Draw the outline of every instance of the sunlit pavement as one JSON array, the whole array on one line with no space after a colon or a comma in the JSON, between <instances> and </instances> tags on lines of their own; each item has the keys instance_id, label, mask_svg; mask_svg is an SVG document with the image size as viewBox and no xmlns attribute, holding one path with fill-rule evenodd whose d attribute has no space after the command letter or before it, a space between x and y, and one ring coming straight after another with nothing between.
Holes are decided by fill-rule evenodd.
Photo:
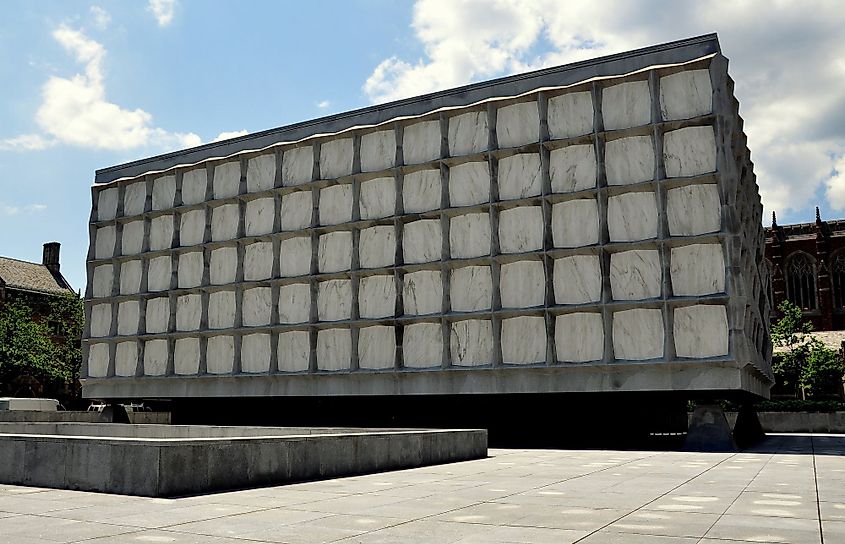
<instances>
[{"instance_id":1,"label":"sunlit pavement","mask_svg":"<svg viewBox=\"0 0 845 544\"><path fill-rule=\"evenodd\" d=\"M476 543L717 543L734 541L776 543L845 543L845 435L772 435L756 448L739 454L586 450L491 450L489 458L475 461L339 479L175 499L155 499L0 485L0 542L172 543L317 542L370 543L447 542Z\"/></svg>"}]
</instances>

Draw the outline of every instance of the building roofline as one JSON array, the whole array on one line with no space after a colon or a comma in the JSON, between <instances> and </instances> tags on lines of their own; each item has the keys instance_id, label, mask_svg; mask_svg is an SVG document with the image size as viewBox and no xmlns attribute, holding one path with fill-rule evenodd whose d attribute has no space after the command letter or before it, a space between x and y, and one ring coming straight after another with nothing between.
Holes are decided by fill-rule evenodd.
<instances>
[{"instance_id":1,"label":"building roofline","mask_svg":"<svg viewBox=\"0 0 845 544\"><path fill-rule=\"evenodd\" d=\"M323 133L332 133L363 125L373 125L401 116L420 115L440 108L461 106L498 96L514 96L542 87L574 84L591 78L618 75L635 71L654 65L673 64L692 60L708 55L721 53L717 35L713 33L625 52L486 81L354 110L258 132L235 138L121 164L96 171L95 184L102 184L123 178L139 176L149 172L163 170L182 164L192 164L215 157L222 157L249 150L259 149L285 141L294 141Z\"/></svg>"}]
</instances>

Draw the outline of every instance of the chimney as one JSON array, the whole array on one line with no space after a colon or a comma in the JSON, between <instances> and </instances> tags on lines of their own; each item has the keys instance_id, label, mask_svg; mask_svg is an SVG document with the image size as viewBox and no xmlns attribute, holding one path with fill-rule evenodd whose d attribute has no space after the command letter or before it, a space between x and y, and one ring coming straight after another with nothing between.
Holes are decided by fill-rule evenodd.
<instances>
[{"instance_id":1,"label":"chimney","mask_svg":"<svg viewBox=\"0 0 845 544\"><path fill-rule=\"evenodd\" d=\"M60 242L48 242L43 245L43 255L42 264L48 268L53 274L59 274L60 270L60 263L59 259L60 251Z\"/></svg>"}]
</instances>

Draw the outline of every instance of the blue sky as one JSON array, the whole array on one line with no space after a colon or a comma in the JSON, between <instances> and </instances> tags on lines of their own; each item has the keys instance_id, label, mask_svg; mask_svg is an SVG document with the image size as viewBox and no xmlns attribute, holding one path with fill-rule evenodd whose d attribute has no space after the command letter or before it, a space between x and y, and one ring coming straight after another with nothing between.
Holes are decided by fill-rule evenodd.
<instances>
[{"instance_id":1,"label":"blue sky","mask_svg":"<svg viewBox=\"0 0 845 544\"><path fill-rule=\"evenodd\" d=\"M845 204L845 40L841 39L845 13L836 2L792 3L706 1L693 2L558 0L479 0L240 2L215 0L73 1L5 1L0 27L0 225L0 255L38 261L43 241L61 241L63 272L75 288L83 288L91 183L96 169L208 141L229 133L253 132L380 102L545 66L554 65L714 31L719 33L724 53L729 59L767 212L775 208L782 223L811 220L813 206L820 205L824 217L844 216Z\"/></svg>"}]
</instances>

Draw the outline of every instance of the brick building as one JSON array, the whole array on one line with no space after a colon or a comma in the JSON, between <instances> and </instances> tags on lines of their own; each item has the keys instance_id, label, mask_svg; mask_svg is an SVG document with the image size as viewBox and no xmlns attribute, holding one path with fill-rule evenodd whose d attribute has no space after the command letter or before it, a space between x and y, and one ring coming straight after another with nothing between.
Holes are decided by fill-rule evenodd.
<instances>
[{"instance_id":1,"label":"brick building","mask_svg":"<svg viewBox=\"0 0 845 544\"><path fill-rule=\"evenodd\" d=\"M765 229L766 235L765 257L771 274L772 319L779 317L775 309L784 300L789 300L804 310L804 314L818 331L845 330L845 219L823 221L816 207L816 222L787 225L779 225L773 212L772 226Z\"/></svg>"},{"instance_id":2,"label":"brick building","mask_svg":"<svg viewBox=\"0 0 845 544\"><path fill-rule=\"evenodd\" d=\"M60 272L60 244L56 242L49 242L44 244L42 262L38 263L29 262L0 256L0 306L7 301L14 300L24 300L37 313L43 314L49 306L50 297L60 294L74 292L70 285Z\"/></svg>"}]
</instances>

